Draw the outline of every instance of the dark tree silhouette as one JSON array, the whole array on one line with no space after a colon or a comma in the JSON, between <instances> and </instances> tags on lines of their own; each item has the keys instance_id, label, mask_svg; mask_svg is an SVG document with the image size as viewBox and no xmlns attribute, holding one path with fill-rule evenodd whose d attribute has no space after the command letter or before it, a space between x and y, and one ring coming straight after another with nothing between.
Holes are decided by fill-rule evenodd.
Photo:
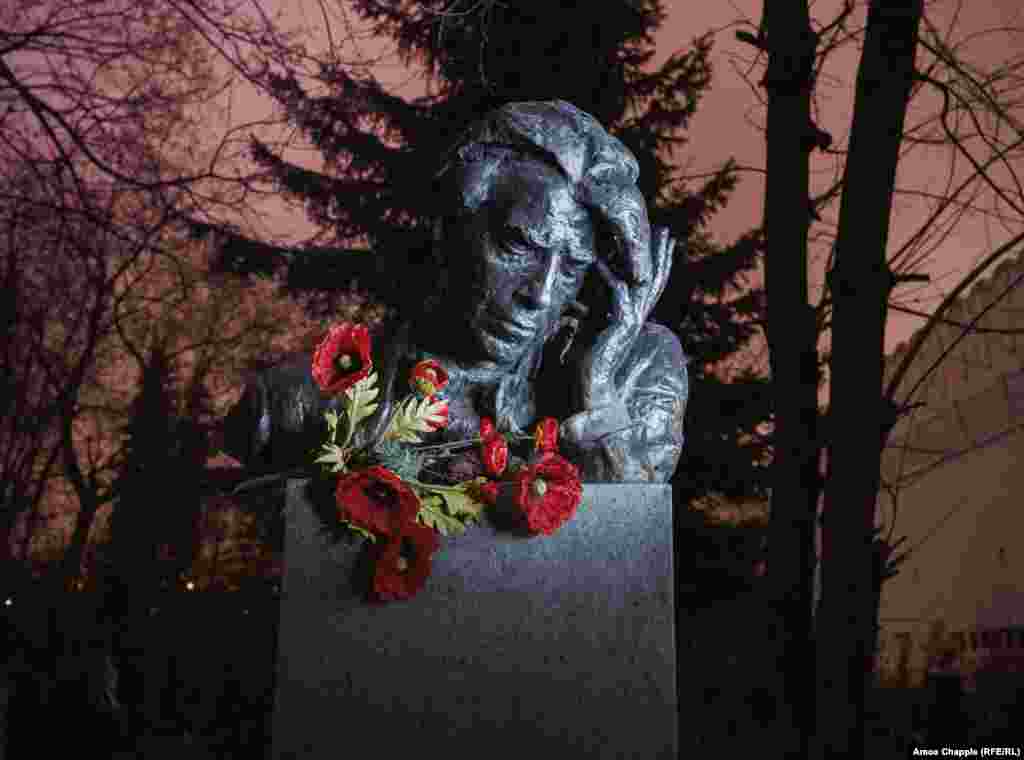
<instances>
[{"instance_id":1,"label":"dark tree silhouette","mask_svg":"<svg viewBox=\"0 0 1024 760\"><path fill-rule=\"evenodd\" d=\"M175 589L180 574L192 565L197 545L197 528L201 507L201 481L209 450L207 438L200 421L208 405L200 374L194 376L181 399L177 397L174 363L168 349L156 335L147 353L140 354L141 376L138 393L131 406L120 470L114 485L117 494L110 522L111 542L110 550L111 580L119 598L116 606L120 612L128 612L151 603L154 594Z\"/></svg>"}]
</instances>

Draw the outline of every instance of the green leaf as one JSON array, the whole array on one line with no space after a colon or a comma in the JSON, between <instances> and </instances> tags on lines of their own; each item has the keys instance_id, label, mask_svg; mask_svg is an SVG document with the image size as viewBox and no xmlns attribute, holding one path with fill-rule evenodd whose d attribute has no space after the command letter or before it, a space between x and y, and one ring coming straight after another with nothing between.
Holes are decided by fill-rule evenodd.
<instances>
[{"instance_id":1,"label":"green leaf","mask_svg":"<svg viewBox=\"0 0 1024 760\"><path fill-rule=\"evenodd\" d=\"M330 465L330 471L335 473L346 472L346 463L348 456L349 450L337 445L333 443L325 443L322 448L324 453L314 461L318 464Z\"/></svg>"},{"instance_id":2,"label":"green leaf","mask_svg":"<svg viewBox=\"0 0 1024 760\"><path fill-rule=\"evenodd\" d=\"M399 475L403 480L414 481L422 468L422 457L413 450L395 440L385 440L379 442L373 449L372 458L378 463Z\"/></svg>"},{"instance_id":3,"label":"green leaf","mask_svg":"<svg viewBox=\"0 0 1024 760\"><path fill-rule=\"evenodd\" d=\"M453 516L459 517L463 517L474 520L479 518L485 506L482 502L476 500L468 493L464 491L446 491L441 495L444 500L446 511Z\"/></svg>"},{"instance_id":4,"label":"green leaf","mask_svg":"<svg viewBox=\"0 0 1024 760\"><path fill-rule=\"evenodd\" d=\"M446 514L440 510L422 506L417 516L421 523L436 530L444 536L455 535L460 535L465 532L466 526L459 520Z\"/></svg>"},{"instance_id":5,"label":"green leaf","mask_svg":"<svg viewBox=\"0 0 1024 760\"><path fill-rule=\"evenodd\" d=\"M417 494L420 500L421 507L435 510L439 510L443 508L443 500L438 494L430 494L424 495L421 490L417 490Z\"/></svg>"},{"instance_id":6,"label":"green leaf","mask_svg":"<svg viewBox=\"0 0 1024 760\"><path fill-rule=\"evenodd\" d=\"M410 396L398 406L388 426L385 437L405 443L418 443L422 441L419 434L432 431L435 427L444 423L445 419L443 410L448 402L428 397L418 400L415 396Z\"/></svg>"},{"instance_id":7,"label":"green leaf","mask_svg":"<svg viewBox=\"0 0 1024 760\"><path fill-rule=\"evenodd\" d=\"M434 493L420 496L421 509L417 515L421 523L436 530L443 535L460 535L465 532L466 527L463 520L451 515L446 512L444 498L439 494Z\"/></svg>"},{"instance_id":8,"label":"green leaf","mask_svg":"<svg viewBox=\"0 0 1024 760\"><path fill-rule=\"evenodd\" d=\"M336 436L338 423L340 418L338 414L330 409L324 412L324 415L328 428L330 440L335 440Z\"/></svg>"},{"instance_id":9,"label":"green leaf","mask_svg":"<svg viewBox=\"0 0 1024 760\"><path fill-rule=\"evenodd\" d=\"M376 542L377 538L374 534L362 527L352 523L350 521L343 519L339 519L339 523L348 529L352 532L361 536L372 542Z\"/></svg>"},{"instance_id":10,"label":"green leaf","mask_svg":"<svg viewBox=\"0 0 1024 760\"><path fill-rule=\"evenodd\" d=\"M347 409L349 416L351 429L374 413L379 406L373 402L379 394L379 390L376 386L377 376L375 370L346 391Z\"/></svg>"},{"instance_id":11,"label":"green leaf","mask_svg":"<svg viewBox=\"0 0 1024 760\"><path fill-rule=\"evenodd\" d=\"M453 486L446 486L413 481L413 485L420 493L422 498L429 499L440 508L444 508L448 515L476 520L485 508L486 504L474 498L469 488L471 481L461 482ZM423 493L430 496L423 497Z\"/></svg>"},{"instance_id":12,"label":"green leaf","mask_svg":"<svg viewBox=\"0 0 1024 760\"><path fill-rule=\"evenodd\" d=\"M465 486L461 484L453 487L436 486L417 484L416 490L420 493L421 509L418 516L422 523L437 530L444 535L460 535L465 532L467 525L479 521L484 505L471 497L465 490Z\"/></svg>"}]
</instances>

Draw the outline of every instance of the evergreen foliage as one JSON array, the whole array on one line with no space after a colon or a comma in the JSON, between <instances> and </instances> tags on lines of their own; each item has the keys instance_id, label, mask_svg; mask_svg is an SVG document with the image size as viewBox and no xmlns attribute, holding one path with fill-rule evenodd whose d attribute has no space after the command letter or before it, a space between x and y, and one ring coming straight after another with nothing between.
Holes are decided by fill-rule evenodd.
<instances>
[{"instance_id":1,"label":"evergreen foliage","mask_svg":"<svg viewBox=\"0 0 1024 760\"><path fill-rule=\"evenodd\" d=\"M170 589L179 575L191 566L196 545L196 524L201 506L201 475L209 450L201 419L210 409L200 372L184 391L183 404L175 396L175 371L169 352L159 342L155 342L142 369L139 391L131 406L131 418L125 429L124 455L115 487L117 495L110 521L113 582L124 610L131 607L134 600L147 599L164 584Z\"/></svg>"}]
</instances>

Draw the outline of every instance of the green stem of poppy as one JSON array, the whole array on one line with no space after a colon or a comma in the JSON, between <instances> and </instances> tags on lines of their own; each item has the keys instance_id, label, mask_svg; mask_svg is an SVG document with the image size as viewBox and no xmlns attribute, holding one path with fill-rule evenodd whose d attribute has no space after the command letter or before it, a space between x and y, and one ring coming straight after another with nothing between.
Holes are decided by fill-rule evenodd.
<instances>
[{"instance_id":1,"label":"green stem of poppy","mask_svg":"<svg viewBox=\"0 0 1024 760\"><path fill-rule=\"evenodd\" d=\"M354 425L351 423L354 415L354 400L352 395L346 389L344 402L345 420L345 431L344 442L340 444L342 448L348 447L354 432Z\"/></svg>"},{"instance_id":2,"label":"green stem of poppy","mask_svg":"<svg viewBox=\"0 0 1024 760\"><path fill-rule=\"evenodd\" d=\"M465 493L464 489L457 486L445 486L434 484L428 484L417 480L409 479L404 479L406 483L427 491L461 493Z\"/></svg>"},{"instance_id":3,"label":"green stem of poppy","mask_svg":"<svg viewBox=\"0 0 1024 760\"><path fill-rule=\"evenodd\" d=\"M414 448L418 452L432 452L436 451L440 452L475 446L483 442L482 438L478 437L461 441L424 446L418 446ZM506 436L510 441L515 442L534 439L532 435L519 435L517 436Z\"/></svg>"}]
</instances>

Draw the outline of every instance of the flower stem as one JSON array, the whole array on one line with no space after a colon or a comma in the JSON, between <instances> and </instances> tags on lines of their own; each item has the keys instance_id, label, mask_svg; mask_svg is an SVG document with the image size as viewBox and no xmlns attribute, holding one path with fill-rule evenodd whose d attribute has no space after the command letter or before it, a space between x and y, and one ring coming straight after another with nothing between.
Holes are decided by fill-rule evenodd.
<instances>
[{"instance_id":1,"label":"flower stem","mask_svg":"<svg viewBox=\"0 0 1024 760\"><path fill-rule=\"evenodd\" d=\"M483 442L483 438L477 437L469 439L441 444L436 444L424 446L418 446L413 448L418 452L432 452L436 451L440 452L475 446ZM508 440L516 442L518 441L533 440L533 435L525 435L507 436Z\"/></svg>"},{"instance_id":2,"label":"flower stem","mask_svg":"<svg viewBox=\"0 0 1024 760\"><path fill-rule=\"evenodd\" d=\"M446 451L475 445L482 440L478 438L461 441L447 443L412 447L418 452L423 452Z\"/></svg>"},{"instance_id":3,"label":"flower stem","mask_svg":"<svg viewBox=\"0 0 1024 760\"><path fill-rule=\"evenodd\" d=\"M411 485L428 491L464 493L464 489L457 486L446 486L434 484L429 484L413 479L404 479L406 483Z\"/></svg>"},{"instance_id":4,"label":"flower stem","mask_svg":"<svg viewBox=\"0 0 1024 760\"><path fill-rule=\"evenodd\" d=\"M345 395L344 407L345 417L345 434L343 443L339 445L343 448L347 448L355 428L352 423L354 408L354 404L353 399L348 390L346 390Z\"/></svg>"}]
</instances>

